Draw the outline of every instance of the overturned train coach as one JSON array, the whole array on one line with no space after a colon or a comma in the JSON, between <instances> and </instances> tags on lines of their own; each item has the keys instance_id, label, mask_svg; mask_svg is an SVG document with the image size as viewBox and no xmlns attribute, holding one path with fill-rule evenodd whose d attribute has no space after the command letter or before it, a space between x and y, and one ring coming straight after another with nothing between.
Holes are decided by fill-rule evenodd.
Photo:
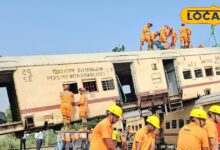
<instances>
[{"instance_id":1,"label":"overturned train coach","mask_svg":"<svg viewBox=\"0 0 220 150\"><path fill-rule=\"evenodd\" d=\"M142 112L149 108L153 111L159 109L164 112L168 112L183 106L183 103L197 98L204 95L220 91L220 48L195 48L191 49L180 49L159 51L137 52L127 52L87 54L65 55L35 56L0 57L0 87L6 87L12 114L13 122L0 124L0 134L20 131L41 128L46 124L55 127L62 124L62 119L60 109L60 99L59 94L62 89L63 83L68 83L75 96L74 102L72 103L74 110L72 117L72 122L79 120L79 110L75 105L79 99L79 93L78 89L82 87L86 88L89 101L89 118L99 117L105 115L105 111L111 103L116 102L122 105L124 112L128 112L132 110L138 110Z\"/></svg>"}]
</instances>

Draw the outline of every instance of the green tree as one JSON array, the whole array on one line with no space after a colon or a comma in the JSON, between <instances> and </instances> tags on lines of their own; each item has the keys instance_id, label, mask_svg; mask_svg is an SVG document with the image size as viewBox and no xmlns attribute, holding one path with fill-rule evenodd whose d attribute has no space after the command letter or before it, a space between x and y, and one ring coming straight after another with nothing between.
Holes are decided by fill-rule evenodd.
<instances>
[{"instance_id":1,"label":"green tree","mask_svg":"<svg viewBox=\"0 0 220 150\"><path fill-rule=\"evenodd\" d=\"M5 113L7 122L13 122L11 110L10 108L9 108L5 110Z\"/></svg>"}]
</instances>

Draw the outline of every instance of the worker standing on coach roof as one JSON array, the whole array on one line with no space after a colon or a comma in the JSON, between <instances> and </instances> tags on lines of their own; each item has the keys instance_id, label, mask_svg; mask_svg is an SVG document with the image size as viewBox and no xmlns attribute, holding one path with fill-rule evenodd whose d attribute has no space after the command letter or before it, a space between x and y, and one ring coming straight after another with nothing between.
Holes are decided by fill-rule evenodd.
<instances>
[{"instance_id":1,"label":"worker standing on coach roof","mask_svg":"<svg viewBox=\"0 0 220 150\"><path fill-rule=\"evenodd\" d=\"M133 143L132 150L155 150L155 139L156 135L155 132L156 128L160 128L160 122L158 117L153 115L154 116L149 116L146 121L147 123L143 128L139 129L135 135Z\"/></svg>"},{"instance_id":2,"label":"worker standing on coach roof","mask_svg":"<svg viewBox=\"0 0 220 150\"><path fill-rule=\"evenodd\" d=\"M206 123L204 127L204 128L207 132L209 140L209 150L218 150L218 138L217 123L220 123L220 106L216 105L214 105L210 107L208 112L208 116L210 116L206 119Z\"/></svg>"},{"instance_id":3,"label":"worker standing on coach roof","mask_svg":"<svg viewBox=\"0 0 220 150\"><path fill-rule=\"evenodd\" d=\"M208 150L209 143L208 142L208 136L206 131L202 128L205 124L205 120L207 119L207 115L205 111L203 109L199 108L195 108L191 111L190 116L190 124L185 125L179 132L178 136L177 149L178 150Z\"/></svg>"},{"instance_id":4,"label":"worker standing on coach roof","mask_svg":"<svg viewBox=\"0 0 220 150\"><path fill-rule=\"evenodd\" d=\"M175 48L175 44L176 44L178 38L177 34L173 28L174 27L171 27L169 33L168 32L168 37L171 37L171 45L170 43L171 48Z\"/></svg>"},{"instance_id":5,"label":"worker standing on coach roof","mask_svg":"<svg viewBox=\"0 0 220 150\"><path fill-rule=\"evenodd\" d=\"M150 28L154 25L152 23L148 23L146 26L145 24L142 30L142 32L140 44L140 50L142 50L142 46L144 45L144 42L148 43L148 50L150 50L152 46L151 45L151 41Z\"/></svg>"},{"instance_id":6,"label":"worker standing on coach roof","mask_svg":"<svg viewBox=\"0 0 220 150\"><path fill-rule=\"evenodd\" d=\"M72 113L72 103L74 99L74 94L68 89L70 89L70 85L68 84L63 84L63 90L64 91L60 92L61 104L61 111L63 119L64 127L65 130L67 130L69 125L70 125Z\"/></svg>"},{"instance_id":7,"label":"worker standing on coach roof","mask_svg":"<svg viewBox=\"0 0 220 150\"><path fill-rule=\"evenodd\" d=\"M85 88L81 88L79 89L80 93L80 99L78 104L79 108L79 115L82 121L82 125L83 129L87 129L87 119L88 115L87 117L88 109L88 99L86 95L86 90Z\"/></svg>"},{"instance_id":8,"label":"worker standing on coach roof","mask_svg":"<svg viewBox=\"0 0 220 150\"><path fill-rule=\"evenodd\" d=\"M112 130L112 125L118 121L121 116L122 118L122 109L118 106L114 104L110 106L106 112L107 112L107 117L97 124L92 133L91 136L90 150L116 150L116 142L113 142L112 138L113 128Z\"/></svg>"}]
</instances>

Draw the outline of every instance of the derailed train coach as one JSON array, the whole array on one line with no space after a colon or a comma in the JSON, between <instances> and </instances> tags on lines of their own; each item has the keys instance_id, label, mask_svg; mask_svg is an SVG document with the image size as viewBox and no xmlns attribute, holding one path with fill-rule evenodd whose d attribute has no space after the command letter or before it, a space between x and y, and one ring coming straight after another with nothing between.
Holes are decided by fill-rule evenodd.
<instances>
[{"instance_id":1,"label":"derailed train coach","mask_svg":"<svg viewBox=\"0 0 220 150\"><path fill-rule=\"evenodd\" d=\"M79 93L78 89L82 87L86 88L89 101L89 118L104 116L106 110L111 103L117 103L121 105L125 113L130 111L137 110L142 112L149 108L153 111L159 110L163 112L175 111L178 107L182 107L184 102L198 98L200 96L220 91L220 59L219 48L196 48L184 50L180 49L159 51L137 52L123 52L88 54L66 55L34 56L6 57L0 57L0 87L6 87L13 119L12 123L0 124L0 134L15 132L37 128L41 128L46 124L55 127L62 124L62 119L60 109L60 99L59 94L64 83L69 83L71 91L75 94L74 102L72 103L74 110L72 117L72 122L79 121L78 107L75 106L79 99Z\"/></svg>"}]
</instances>

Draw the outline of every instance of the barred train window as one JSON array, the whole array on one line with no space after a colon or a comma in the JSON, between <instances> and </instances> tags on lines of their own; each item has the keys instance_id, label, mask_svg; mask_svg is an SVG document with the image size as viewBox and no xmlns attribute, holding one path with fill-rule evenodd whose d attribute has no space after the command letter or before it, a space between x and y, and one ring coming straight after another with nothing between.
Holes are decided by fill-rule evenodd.
<instances>
[{"instance_id":1,"label":"barred train window","mask_svg":"<svg viewBox=\"0 0 220 150\"><path fill-rule=\"evenodd\" d=\"M192 77L191 70L187 70L183 71L184 80L185 79L191 79Z\"/></svg>"},{"instance_id":2,"label":"barred train window","mask_svg":"<svg viewBox=\"0 0 220 150\"><path fill-rule=\"evenodd\" d=\"M166 129L170 129L170 122L166 122Z\"/></svg>"},{"instance_id":3,"label":"barred train window","mask_svg":"<svg viewBox=\"0 0 220 150\"><path fill-rule=\"evenodd\" d=\"M87 81L83 81L83 86L86 90L88 92L93 92L97 91L97 87L96 82L95 80L85 80Z\"/></svg>"},{"instance_id":4,"label":"barred train window","mask_svg":"<svg viewBox=\"0 0 220 150\"><path fill-rule=\"evenodd\" d=\"M216 74L216 75L220 75L220 66L216 67L215 66Z\"/></svg>"},{"instance_id":5,"label":"barred train window","mask_svg":"<svg viewBox=\"0 0 220 150\"><path fill-rule=\"evenodd\" d=\"M114 80L112 79L102 79L101 83L102 81L102 86L104 91L113 90L115 89L114 82Z\"/></svg>"},{"instance_id":6,"label":"barred train window","mask_svg":"<svg viewBox=\"0 0 220 150\"><path fill-rule=\"evenodd\" d=\"M209 67L205 67L205 70L206 76L213 76L213 70L211 66Z\"/></svg>"},{"instance_id":7,"label":"barred train window","mask_svg":"<svg viewBox=\"0 0 220 150\"><path fill-rule=\"evenodd\" d=\"M198 78L203 77L202 69L196 69L194 70L195 74L195 77Z\"/></svg>"},{"instance_id":8,"label":"barred train window","mask_svg":"<svg viewBox=\"0 0 220 150\"><path fill-rule=\"evenodd\" d=\"M175 129L177 126L177 121L176 120L172 120L172 129Z\"/></svg>"}]
</instances>

